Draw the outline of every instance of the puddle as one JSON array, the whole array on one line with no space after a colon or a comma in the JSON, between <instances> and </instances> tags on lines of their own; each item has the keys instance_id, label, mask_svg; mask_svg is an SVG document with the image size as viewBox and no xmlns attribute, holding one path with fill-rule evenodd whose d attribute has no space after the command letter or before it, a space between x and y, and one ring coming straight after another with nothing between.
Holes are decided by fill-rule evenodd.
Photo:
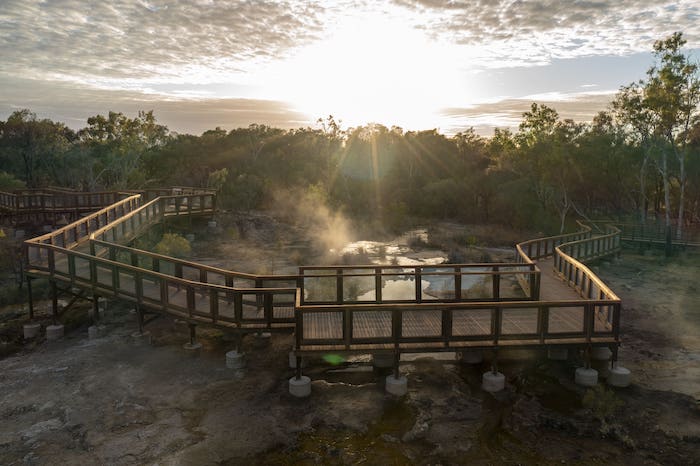
<instances>
[{"instance_id":1,"label":"puddle","mask_svg":"<svg viewBox=\"0 0 700 466\"><path fill-rule=\"evenodd\" d=\"M377 421L369 425L366 432L357 432L345 430L336 430L324 427L300 435L297 443L294 447L281 451L272 451L255 456L248 464L261 465L309 465L326 464L330 465L355 464L411 465L431 451L432 446L423 442L401 443L402 436L412 428L415 422L415 412L401 400L391 400L386 402L382 415Z\"/></svg>"}]
</instances>

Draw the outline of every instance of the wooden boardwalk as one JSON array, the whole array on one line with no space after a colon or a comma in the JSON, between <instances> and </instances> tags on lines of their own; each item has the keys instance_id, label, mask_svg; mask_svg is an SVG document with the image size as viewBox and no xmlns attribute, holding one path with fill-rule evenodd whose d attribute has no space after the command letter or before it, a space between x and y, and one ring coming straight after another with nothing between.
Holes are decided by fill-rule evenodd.
<instances>
[{"instance_id":1,"label":"wooden boardwalk","mask_svg":"<svg viewBox=\"0 0 700 466\"><path fill-rule=\"evenodd\" d=\"M98 296L133 302L143 323L143 311L165 313L187 321L242 332L266 330L293 330L296 338L295 350L300 354L323 351L365 351L385 350L394 352L453 351L463 348L496 348L501 346L596 345L616 346L619 342L620 299L582 262L618 252L620 246L619 231L612 227L604 235L592 236L590 228L583 226L579 232L523 242L516 247L516 261L508 264L460 264L400 267L394 266L301 267L298 275L274 276L253 275L216 268L132 248L126 245L153 225L175 215L214 215L215 203L213 192L164 191L148 202L144 193L121 196L117 201L58 230L25 242L26 273L30 286L33 279L46 278L51 282L54 309L57 313L57 289L78 290L97 301ZM60 200L55 193L51 205L74 205L77 201ZM389 294L389 285L407 290L407 296ZM40 201L24 200L36 212Z\"/></svg>"}]
</instances>

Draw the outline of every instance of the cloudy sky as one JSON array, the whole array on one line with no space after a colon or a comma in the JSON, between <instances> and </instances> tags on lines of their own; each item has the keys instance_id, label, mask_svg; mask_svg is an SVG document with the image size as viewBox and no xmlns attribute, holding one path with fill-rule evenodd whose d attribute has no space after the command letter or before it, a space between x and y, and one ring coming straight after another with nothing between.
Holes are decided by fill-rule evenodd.
<instances>
[{"instance_id":1,"label":"cloudy sky","mask_svg":"<svg viewBox=\"0 0 700 466\"><path fill-rule=\"evenodd\" d=\"M29 108L40 116L62 121L74 128L84 127L87 117L112 110L134 115L139 110L154 110L159 121L177 132L197 134L217 126L227 129L261 123L287 128L314 125L315 119L332 113L347 126L376 122L411 129L436 128L449 134L474 126L481 134L491 134L493 127L517 126L521 113L535 100L555 107L562 116L586 121L604 107L619 87L642 77L652 63L652 42L682 30L695 57L700 48L700 4L698 0L535 1L491 0L297 1L133 0L117 1L65 0L0 0L0 120L20 108Z\"/></svg>"}]
</instances>

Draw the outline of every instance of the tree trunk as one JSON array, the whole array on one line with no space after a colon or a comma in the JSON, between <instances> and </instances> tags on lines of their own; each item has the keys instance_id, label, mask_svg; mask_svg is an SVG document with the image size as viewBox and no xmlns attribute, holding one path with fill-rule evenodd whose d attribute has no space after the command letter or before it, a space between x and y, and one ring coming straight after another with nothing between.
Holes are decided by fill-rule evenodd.
<instances>
[{"instance_id":1,"label":"tree trunk","mask_svg":"<svg viewBox=\"0 0 700 466\"><path fill-rule=\"evenodd\" d=\"M678 214L677 223L676 238L681 241L683 232L684 206L685 198L685 187L686 181L684 157L681 153L679 156L678 154L679 168L679 183L680 187L679 200Z\"/></svg>"},{"instance_id":2,"label":"tree trunk","mask_svg":"<svg viewBox=\"0 0 700 466\"><path fill-rule=\"evenodd\" d=\"M648 159L649 158L645 155L640 171L639 179L640 183L640 197L639 201L640 217L640 221L642 224L646 223L647 204L646 187L646 174Z\"/></svg>"},{"instance_id":3,"label":"tree trunk","mask_svg":"<svg viewBox=\"0 0 700 466\"><path fill-rule=\"evenodd\" d=\"M662 172L664 195L665 219L665 241L666 245L665 250L665 254L668 258L672 252L672 230L670 218L670 212L671 208L670 201L670 190L668 172L668 160L667 150L662 150Z\"/></svg>"}]
</instances>

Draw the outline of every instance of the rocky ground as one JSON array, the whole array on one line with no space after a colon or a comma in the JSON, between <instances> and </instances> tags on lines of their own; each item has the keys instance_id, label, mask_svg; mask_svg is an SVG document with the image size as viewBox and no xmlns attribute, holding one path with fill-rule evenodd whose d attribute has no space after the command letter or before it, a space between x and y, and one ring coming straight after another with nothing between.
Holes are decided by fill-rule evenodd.
<instances>
[{"instance_id":1,"label":"rocky ground","mask_svg":"<svg viewBox=\"0 0 700 466\"><path fill-rule=\"evenodd\" d=\"M656 255L626 251L622 259L596 264L598 272L624 300L622 363L633 371L634 383L630 388L587 390L573 385L573 372L580 361L552 362L537 353L513 352L500 368L508 377L507 390L492 396L478 387L489 362L470 366L423 356L401 365L409 381L409 393L398 400L383 393L384 373L372 368L367 357L335 366L321 360L311 361L305 371L313 380L311 397L300 401L287 394L288 352L292 344L291 335L275 334L269 339L249 336L244 339L247 367L240 372L225 368L225 352L234 347L230 337L213 329L198 332L204 348L194 353L181 347L187 340L187 327L163 317L150 324L151 344L132 338L136 319L127 307L109 303L100 338L88 340L86 309L76 309L70 330L61 342L20 342L0 362L0 464L232 464L568 464L689 465L700 459L700 417L698 385L698 294L695 290L699 259L692 253L668 262ZM2 336L19 323L18 316L5 309Z\"/></svg>"}]
</instances>

